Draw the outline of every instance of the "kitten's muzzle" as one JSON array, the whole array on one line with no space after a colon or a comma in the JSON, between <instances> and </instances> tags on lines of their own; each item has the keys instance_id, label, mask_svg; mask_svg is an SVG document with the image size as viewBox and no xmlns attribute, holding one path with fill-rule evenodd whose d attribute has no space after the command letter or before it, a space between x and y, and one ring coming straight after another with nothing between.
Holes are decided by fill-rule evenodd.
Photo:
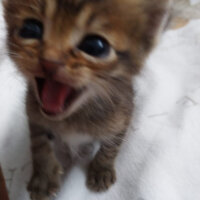
<instances>
[{"instance_id":1,"label":"kitten's muzzle","mask_svg":"<svg viewBox=\"0 0 200 200\"><path fill-rule=\"evenodd\" d=\"M66 76L62 76L62 71L65 67L64 63L52 60L44 59L40 59L39 64L43 72L43 75L39 76L35 76L34 80L35 90L36 96L41 108L42 113L49 118L53 119L62 116L68 115L68 113L71 113L71 108L80 98L84 93L86 89L85 87L77 87L74 77ZM80 101L79 104L81 104Z\"/></svg>"},{"instance_id":2,"label":"kitten's muzzle","mask_svg":"<svg viewBox=\"0 0 200 200\"><path fill-rule=\"evenodd\" d=\"M35 77L36 85L36 96L38 96L38 98L42 111L47 115L52 116L56 116L61 114L67 111L70 107L78 98L82 93L84 91L80 90L77 90L69 85L61 83L51 79L39 78Z\"/></svg>"}]
</instances>

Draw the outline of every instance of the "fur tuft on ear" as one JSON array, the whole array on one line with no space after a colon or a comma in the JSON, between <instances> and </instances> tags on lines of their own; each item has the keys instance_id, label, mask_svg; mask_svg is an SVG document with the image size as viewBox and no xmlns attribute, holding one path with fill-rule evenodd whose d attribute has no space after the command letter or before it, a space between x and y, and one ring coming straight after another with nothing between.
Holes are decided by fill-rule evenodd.
<instances>
[{"instance_id":1,"label":"fur tuft on ear","mask_svg":"<svg viewBox=\"0 0 200 200\"><path fill-rule=\"evenodd\" d=\"M147 10L148 14L148 17L147 32L150 37L153 37L159 29L160 29L162 25L162 21L164 20L164 16L166 15L167 11L165 5L164 7L156 6L155 7L151 9L148 12Z\"/></svg>"},{"instance_id":2,"label":"fur tuft on ear","mask_svg":"<svg viewBox=\"0 0 200 200\"><path fill-rule=\"evenodd\" d=\"M171 0L166 0L158 1L154 0L146 4L145 5L145 12L147 13L147 17L146 24L144 32L144 38L146 42L145 44L145 48L150 50L153 45L153 44L160 36L164 31L166 27L167 22L169 17L169 9Z\"/></svg>"},{"instance_id":3,"label":"fur tuft on ear","mask_svg":"<svg viewBox=\"0 0 200 200\"><path fill-rule=\"evenodd\" d=\"M7 5L7 0L2 0L3 7L6 7Z\"/></svg>"}]
</instances>

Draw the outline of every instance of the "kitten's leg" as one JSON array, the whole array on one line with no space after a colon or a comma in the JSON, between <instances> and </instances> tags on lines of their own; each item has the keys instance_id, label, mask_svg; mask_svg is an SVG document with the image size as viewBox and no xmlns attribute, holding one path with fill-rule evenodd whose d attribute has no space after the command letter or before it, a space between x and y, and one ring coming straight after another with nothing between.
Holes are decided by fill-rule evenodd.
<instances>
[{"instance_id":1,"label":"kitten's leg","mask_svg":"<svg viewBox=\"0 0 200 200\"><path fill-rule=\"evenodd\" d=\"M30 191L30 195L32 200L49 200L50 197L54 195L57 190L58 190L60 182L60 175L62 171L60 165L55 157L54 153L52 150L51 146L50 141L47 136L47 131L39 127L34 125L30 125L31 133L31 143L32 143L31 147L32 151L33 167L33 173L32 177L28 186L28 190Z\"/></svg>"},{"instance_id":2,"label":"kitten's leg","mask_svg":"<svg viewBox=\"0 0 200 200\"><path fill-rule=\"evenodd\" d=\"M88 169L87 184L88 188L94 191L99 192L106 191L111 185L115 183L116 179L116 174L114 166L114 162L119 150L121 144L124 137L124 134L119 134L109 143L104 143L102 144L100 149L97 153L97 154L93 160L90 164Z\"/></svg>"}]
</instances>

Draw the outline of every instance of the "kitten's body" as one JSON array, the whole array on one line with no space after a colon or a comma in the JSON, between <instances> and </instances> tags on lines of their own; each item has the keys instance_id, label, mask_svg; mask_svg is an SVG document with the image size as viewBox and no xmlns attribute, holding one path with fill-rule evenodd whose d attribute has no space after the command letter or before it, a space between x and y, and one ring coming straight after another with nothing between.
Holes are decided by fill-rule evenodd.
<instances>
[{"instance_id":1,"label":"kitten's body","mask_svg":"<svg viewBox=\"0 0 200 200\"><path fill-rule=\"evenodd\" d=\"M67 170L75 158L85 158L90 155L87 180L87 184L90 189L97 191L105 191L116 181L114 163L121 143L128 127L133 108L132 76L138 73L146 57L152 48L165 12L167 0L154 0L150 2L143 0L111 0L107 1L91 0L74 1L66 0L37 0L33 1L21 0L14 2L10 0L5 0L5 14L8 27L8 46L14 60L21 71L28 79L27 108L31 132L33 159L33 175L29 185L29 189L33 200L45 200L58 189L60 181L60 173L63 169ZM105 49L109 44L109 51L105 51L103 56L93 55L84 45L80 45L86 40L87 36L94 41L97 34L100 42L104 44ZM42 23L44 29L42 35L36 35L42 31L32 33L24 31L24 22L40 28ZM97 152L95 156L92 144L98 144ZM52 142L60 145L61 152L56 146L53 151ZM64 157L65 163L62 167L58 160L63 160L62 153ZM43 83L41 89L37 78ZM63 94L68 102L63 103ZM70 91L73 99L69 99L71 95L65 95ZM73 97L73 91L75 95L75 101Z\"/></svg>"}]
</instances>

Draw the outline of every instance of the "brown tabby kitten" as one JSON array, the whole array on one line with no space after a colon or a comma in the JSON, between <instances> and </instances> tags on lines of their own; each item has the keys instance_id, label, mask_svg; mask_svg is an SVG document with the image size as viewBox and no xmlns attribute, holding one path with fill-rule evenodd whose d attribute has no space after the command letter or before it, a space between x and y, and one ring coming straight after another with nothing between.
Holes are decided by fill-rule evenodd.
<instances>
[{"instance_id":1,"label":"brown tabby kitten","mask_svg":"<svg viewBox=\"0 0 200 200\"><path fill-rule=\"evenodd\" d=\"M27 99L26 103L31 133L33 166L33 175L28 187L32 200L40 200L49 199L59 188L61 172L68 169L72 161L92 155L87 173L87 184L90 189L96 191L106 191L116 180L114 162L125 134L129 125L133 107L133 98L132 77L139 72L145 59L154 45L156 36L159 32L162 19L165 13L168 0L58 0L5 0L4 4L8 33L8 48L14 61L19 69L27 79L28 85ZM94 155L95 142L100 146ZM64 155L65 164L60 164L62 159L60 154Z\"/></svg>"}]
</instances>

